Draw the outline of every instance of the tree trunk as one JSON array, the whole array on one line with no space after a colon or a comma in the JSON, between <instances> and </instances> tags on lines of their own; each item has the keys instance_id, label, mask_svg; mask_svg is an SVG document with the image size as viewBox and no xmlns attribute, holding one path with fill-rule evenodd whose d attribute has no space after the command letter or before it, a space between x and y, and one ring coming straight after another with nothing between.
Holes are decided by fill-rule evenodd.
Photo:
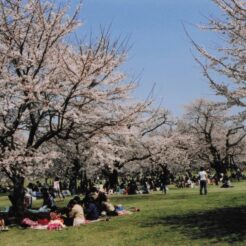
<instances>
[{"instance_id":1,"label":"tree trunk","mask_svg":"<svg viewBox=\"0 0 246 246\"><path fill-rule=\"evenodd\" d=\"M69 189L72 195L78 194L77 193L77 177L76 176L72 176L69 180Z\"/></svg>"},{"instance_id":2,"label":"tree trunk","mask_svg":"<svg viewBox=\"0 0 246 246\"><path fill-rule=\"evenodd\" d=\"M115 168L113 171L109 171L107 174L107 178L109 185L109 189L112 189L114 191L116 190L118 183L118 172Z\"/></svg>"},{"instance_id":3,"label":"tree trunk","mask_svg":"<svg viewBox=\"0 0 246 246\"><path fill-rule=\"evenodd\" d=\"M15 176L12 180L13 182L14 188L13 186L13 191L9 196L9 198L12 204L12 209L13 215L17 218L17 222L19 222L22 220L24 213L24 198L25 194L24 185L24 177L19 176Z\"/></svg>"},{"instance_id":4,"label":"tree trunk","mask_svg":"<svg viewBox=\"0 0 246 246\"><path fill-rule=\"evenodd\" d=\"M73 161L73 165L70 176L70 183L69 188L71 192L73 195L78 193L78 190L77 183L80 172L80 160L77 158L76 157Z\"/></svg>"},{"instance_id":5,"label":"tree trunk","mask_svg":"<svg viewBox=\"0 0 246 246\"><path fill-rule=\"evenodd\" d=\"M80 178L81 176L80 181L80 191L83 195L84 194L89 190L88 185L88 181L87 177L86 172L84 169L81 173Z\"/></svg>"}]
</instances>

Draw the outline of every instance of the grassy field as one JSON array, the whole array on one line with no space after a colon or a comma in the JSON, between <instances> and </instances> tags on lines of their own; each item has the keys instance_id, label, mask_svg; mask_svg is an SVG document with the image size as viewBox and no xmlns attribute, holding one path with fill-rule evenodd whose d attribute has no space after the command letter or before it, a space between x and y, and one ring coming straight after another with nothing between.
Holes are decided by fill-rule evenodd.
<instances>
[{"instance_id":1,"label":"grassy field","mask_svg":"<svg viewBox=\"0 0 246 246\"><path fill-rule=\"evenodd\" d=\"M198 188L190 189L170 189L166 196L158 192L147 195L121 196L115 196L111 198L112 202L116 204L121 204L126 207L134 206L139 207L141 211L127 216L115 217L110 220L82 226L79 228L70 228L59 231L41 231L28 229L12 228L7 232L0 232L0 245L7 246L19 246L30 245L34 246L73 245L101 246L112 245L120 246L145 245L238 245L246 245L246 182L234 183L234 188L224 189L213 186L209 186L209 192L207 196L202 196L198 195ZM8 204L6 197L0 197L0 207Z\"/></svg>"}]
</instances>

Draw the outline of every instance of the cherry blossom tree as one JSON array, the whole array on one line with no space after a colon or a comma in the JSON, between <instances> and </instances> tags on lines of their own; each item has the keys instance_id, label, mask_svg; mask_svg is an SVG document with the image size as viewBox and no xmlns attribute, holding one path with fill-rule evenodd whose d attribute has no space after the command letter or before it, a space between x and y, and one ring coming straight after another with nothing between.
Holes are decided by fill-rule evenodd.
<instances>
[{"instance_id":1,"label":"cherry blossom tree","mask_svg":"<svg viewBox=\"0 0 246 246\"><path fill-rule=\"evenodd\" d=\"M246 51L245 53L246 45L245 39L246 27L246 4L244 0L212 0L221 10L221 17L213 17L209 18L208 24L200 26L203 30L211 31L219 37L220 43L218 43L210 49L203 47L192 40L194 46L201 56L196 58L203 70L204 75L208 80L212 89L216 92L216 94L225 98L228 107L238 106L242 109L238 116L239 120L244 121L245 119L245 111L246 103L245 99L246 91L245 82L246 74L245 65Z\"/></svg>"},{"instance_id":2,"label":"cherry blossom tree","mask_svg":"<svg viewBox=\"0 0 246 246\"><path fill-rule=\"evenodd\" d=\"M49 142L54 139L59 139L63 141L82 139L86 142L90 139L94 139L104 135L116 133L127 127L137 116L141 112L145 112L147 103L139 103L130 98L130 93L135 87L135 82L127 81L125 76L118 68L124 61L126 57L126 47L118 40L111 43L109 33L103 32L95 42L73 44L69 42L69 38L81 24L78 20L79 6L72 16L68 17L68 6L58 6L52 1L31 0L27 1L23 0L0 0L0 6L0 132L0 170L12 181L13 189L12 203L17 216L21 217L23 211L24 183L25 179L33 170L43 172L48 165L48 159L58 157L54 152L49 151Z\"/></svg>"},{"instance_id":3,"label":"cherry blossom tree","mask_svg":"<svg viewBox=\"0 0 246 246\"><path fill-rule=\"evenodd\" d=\"M193 155L192 157L194 162L202 162L208 165L215 170L218 175L221 173L226 173L228 169L235 169L237 161L243 160L241 159L245 157L245 143L246 131L244 125L238 122L234 122L229 114L227 107L224 104L208 101L204 99L200 99L187 106L187 110L183 120L183 126L179 128L183 130L183 134L187 134L192 135L191 148Z\"/></svg>"},{"instance_id":4,"label":"cherry blossom tree","mask_svg":"<svg viewBox=\"0 0 246 246\"><path fill-rule=\"evenodd\" d=\"M103 175L108 182L109 180L110 188L115 188L117 183L119 172L124 169L126 172L131 173L136 169L140 168L140 163L150 158L153 154L149 145L148 139L150 134L160 128L171 124L170 117L170 113L164 109L149 109L144 112L138 114L134 121L129 122L126 126L122 126L120 131L111 131L96 134L86 140L82 138L74 140L72 139L65 144L61 141L54 143L61 148L63 153L66 153L66 159L62 158L60 165L56 165L55 170L61 165L63 166L63 172L65 166L70 171L71 179L76 180L79 175L81 179L81 171L87 174L86 177L92 177L96 174L99 175ZM63 162L71 163L67 165Z\"/></svg>"}]
</instances>

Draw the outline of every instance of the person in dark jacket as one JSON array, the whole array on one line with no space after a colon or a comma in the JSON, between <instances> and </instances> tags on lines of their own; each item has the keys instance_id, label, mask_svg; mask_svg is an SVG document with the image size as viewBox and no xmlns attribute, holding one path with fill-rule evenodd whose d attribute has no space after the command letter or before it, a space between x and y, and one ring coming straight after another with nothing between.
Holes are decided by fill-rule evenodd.
<instances>
[{"instance_id":1,"label":"person in dark jacket","mask_svg":"<svg viewBox=\"0 0 246 246\"><path fill-rule=\"evenodd\" d=\"M99 217L100 213L95 203L94 202L93 198L89 197L88 199L84 200L84 208L85 216L87 220L97 220Z\"/></svg>"},{"instance_id":2,"label":"person in dark jacket","mask_svg":"<svg viewBox=\"0 0 246 246\"><path fill-rule=\"evenodd\" d=\"M46 188L42 188L41 193L42 191L43 202L42 207L52 208L56 206L54 198L52 195Z\"/></svg>"}]
</instances>

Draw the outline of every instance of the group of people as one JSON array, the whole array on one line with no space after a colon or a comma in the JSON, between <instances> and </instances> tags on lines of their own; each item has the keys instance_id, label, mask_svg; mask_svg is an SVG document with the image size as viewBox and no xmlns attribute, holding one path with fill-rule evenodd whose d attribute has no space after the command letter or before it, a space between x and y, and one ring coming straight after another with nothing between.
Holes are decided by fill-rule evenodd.
<instances>
[{"instance_id":1,"label":"group of people","mask_svg":"<svg viewBox=\"0 0 246 246\"><path fill-rule=\"evenodd\" d=\"M120 205L114 206L110 201L106 193L98 190L96 187L92 187L85 195L82 200L79 196L74 196L68 203L66 207L60 208L57 207L54 199L47 189L43 188L43 202L41 207L37 210L32 209L28 209L29 213L23 221L23 225L32 227L34 229L45 229L43 228L52 229L62 228L65 226L77 226L99 220L101 217L108 218L107 216L114 216L128 214L132 212L126 210ZM36 216L37 218L41 213L43 218L44 212L47 215L45 219L39 219L33 220L32 218Z\"/></svg>"},{"instance_id":2,"label":"group of people","mask_svg":"<svg viewBox=\"0 0 246 246\"><path fill-rule=\"evenodd\" d=\"M66 207L62 208L57 208L56 206L55 197L53 193L54 189L61 199L65 198L60 194L61 192L58 179L56 179L52 191L51 189L43 188L41 189L43 201L42 205L38 211L41 212L48 212L50 221L47 228L59 228L65 226L76 226L98 220L102 216L114 216L123 214L127 211L121 206L114 206L110 201L107 194L95 187L92 187L85 195L82 200L79 196L74 196L68 203ZM197 176L199 182L200 190L199 188L200 195L207 195L208 174L202 166ZM133 179L128 185L128 192L134 194L137 189L137 184ZM168 183L167 177L163 176L161 181L163 193L166 193L167 188L166 186ZM31 221L31 223L29 218L25 218L24 223L26 224L30 224L36 228L40 225L35 222ZM146 181L142 183L142 187L148 191L149 187ZM30 208L29 210L31 213L32 211Z\"/></svg>"},{"instance_id":3,"label":"group of people","mask_svg":"<svg viewBox=\"0 0 246 246\"><path fill-rule=\"evenodd\" d=\"M111 189L107 187L103 186L103 189L107 191L107 193L113 193L129 195L138 194L147 194L151 191L161 190L165 195L167 190L167 186L169 183L169 179L168 175L159 172L157 176L150 176L152 175L146 176L142 176L137 175L133 178L134 177L125 177L121 178L120 182L116 185L114 189Z\"/></svg>"},{"instance_id":4,"label":"group of people","mask_svg":"<svg viewBox=\"0 0 246 246\"><path fill-rule=\"evenodd\" d=\"M109 199L106 193L97 189L96 187L92 187L85 195L83 199L82 198L81 200L79 196L76 196L72 199L69 202L66 209L67 213L67 217L70 218L70 224L72 224L72 221L74 226L81 224L83 224L85 220L92 221L98 220L100 216L115 216L129 213L129 211L127 211L120 205L118 205L114 206Z\"/></svg>"},{"instance_id":5,"label":"group of people","mask_svg":"<svg viewBox=\"0 0 246 246\"><path fill-rule=\"evenodd\" d=\"M31 183L28 184L25 190L24 203L24 207L28 209L32 207L32 203L34 198L36 199L39 198L43 198L43 206L39 209L41 210L45 210L46 208L47 207L51 207L55 206L55 197L59 197L63 201L65 197L63 194L61 190L60 183L60 181L58 177L56 177L53 182L53 186L49 186L46 181L43 185L38 181L35 183L37 184Z\"/></svg>"}]
</instances>

